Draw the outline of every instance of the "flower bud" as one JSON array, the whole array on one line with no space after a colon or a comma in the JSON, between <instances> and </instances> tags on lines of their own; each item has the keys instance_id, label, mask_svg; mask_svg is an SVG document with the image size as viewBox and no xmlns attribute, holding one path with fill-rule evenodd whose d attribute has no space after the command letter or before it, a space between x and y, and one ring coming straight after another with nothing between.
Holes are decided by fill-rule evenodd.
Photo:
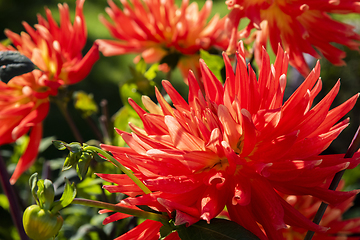
<instances>
[{"instance_id":1,"label":"flower bud","mask_svg":"<svg viewBox=\"0 0 360 240\"><path fill-rule=\"evenodd\" d=\"M26 234L32 239L37 240L45 240L54 236L57 235L62 226L63 222L63 219L58 212L54 214L48 210L40 208L38 205L30 205L25 211L23 217L23 223Z\"/></svg>"}]
</instances>

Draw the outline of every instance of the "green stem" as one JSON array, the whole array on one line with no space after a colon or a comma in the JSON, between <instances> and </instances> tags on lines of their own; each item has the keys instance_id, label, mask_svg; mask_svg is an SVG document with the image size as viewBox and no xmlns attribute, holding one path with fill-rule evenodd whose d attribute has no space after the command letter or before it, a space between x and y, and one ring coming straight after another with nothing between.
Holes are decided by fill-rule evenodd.
<instances>
[{"instance_id":1,"label":"green stem","mask_svg":"<svg viewBox=\"0 0 360 240\"><path fill-rule=\"evenodd\" d=\"M69 114L67 110L67 101L59 97L55 97L57 98L53 98L53 100L57 105L60 111L63 115L68 124L72 131L72 132L77 140L78 142L82 143L84 142L82 137L74 122Z\"/></svg>"},{"instance_id":2,"label":"green stem","mask_svg":"<svg viewBox=\"0 0 360 240\"><path fill-rule=\"evenodd\" d=\"M77 198L73 198L75 199L72 202L72 204L78 204L87 206L94 207L111 210L116 212L120 212L126 214L127 214L138 217L152 220L157 221L164 223L168 223L169 222L169 218L167 216L160 214L134 209L129 208L120 206L114 204L103 202L93 200Z\"/></svg>"},{"instance_id":3,"label":"green stem","mask_svg":"<svg viewBox=\"0 0 360 240\"><path fill-rule=\"evenodd\" d=\"M130 171L126 168L119 162L109 154L105 151L96 147L92 146L87 146L85 147L84 147L83 151L90 150L99 153L105 157L114 164L124 173L137 185L139 186L142 191L146 194L148 194L152 192L145 186L143 182L142 182Z\"/></svg>"}]
</instances>

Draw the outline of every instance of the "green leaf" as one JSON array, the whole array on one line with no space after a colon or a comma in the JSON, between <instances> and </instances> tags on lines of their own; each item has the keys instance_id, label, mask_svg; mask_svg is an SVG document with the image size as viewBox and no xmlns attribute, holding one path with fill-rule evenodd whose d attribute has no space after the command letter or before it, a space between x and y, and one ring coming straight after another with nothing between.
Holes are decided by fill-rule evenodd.
<instances>
[{"instance_id":1,"label":"green leaf","mask_svg":"<svg viewBox=\"0 0 360 240\"><path fill-rule=\"evenodd\" d=\"M65 150L66 148L67 143L63 141L57 140L53 140L52 142L55 147L59 150Z\"/></svg>"},{"instance_id":2,"label":"green leaf","mask_svg":"<svg viewBox=\"0 0 360 240\"><path fill-rule=\"evenodd\" d=\"M171 227L170 223L169 225L163 225L160 229L160 239L163 239L175 230Z\"/></svg>"},{"instance_id":3,"label":"green leaf","mask_svg":"<svg viewBox=\"0 0 360 240\"><path fill-rule=\"evenodd\" d=\"M142 57L137 64L135 66L136 71L142 74L143 74L147 71L146 70L147 65L144 59Z\"/></svg>"},{"instance_id":4,"label":"green leaf","mask_svg":"<svg viewBox=\"0 0 360 240\"><path fill-rule=\"evenodd\" d=\"M94 161L101 162L99 163L107 161L107 159L103 157L102 157L98 154L95 152L91 153L93 154L93 158L96 160Z\"/></svg>"},{"instance_id":5,"label":"green leaf","mask_svg":"<svg viewBox=\"0 0 360 240\"><path fill-rule=\"evenodd\" d=\"M80 143L76 142L71 142L73 143L67 144L65 145L67 149L73 153L80 153L82 150L82 145Z\"/></svg>"},{"instance_id":6,"label":"green leaf","mask_svg":"<svg viewBox=\"0 0 360 240\"><path fill-rule=\"evenodd\" d=\"M70 184L70 181L67 179L65 179L66 183L65 184L65 188L63 193L60 199L60 205L64 208L70 204L72 204L71 203L75 197L77 192L75 187L75 183Z\"/></svg>"},{"instance_id":7,"label":"green leaf","mask_svg":"<svg viewBox=\"0 0 360 240\"><path fill-rule=\"evenodd\" d=\"M98 111L98 107L95 102L92 94L88 94L83 91L78 91L73 94L74 102L74 107L82 112L82 116L85 118L89 117L92 115L97 113Z\"/></svg>"},{"instance_id":8,"label":"green leaf","mask_svg":"<svg viewBox=\"0 0 360 240\"><path fill-rule=\"evenodd\" d=\"M44 207L45 209L49 210L54 200L55 192L53 185L53 184L50 180L46 179L44 181L44 196L45 200Z\"/></svg>"},{"instance_id":9,"label":"green leaf","mask_svg":"<svg viewBox=\"0 0 360 240\"><path fill-rule=\"evenodd\" d=\"M204 219L194 224L189 227L182 225L178 228L178 234L182 240L259 240L259 238L249 231L243 227L234 222L224 219L212 219L209 225Z\"/></svg>"},{"instance_id":10,"label":"green leaf","mask_svg":"<svg viewBox=\"0 0 360 240\"><path fill-rule=\"evenodd\" d=\"M219 81L224 82L222 78L221 71L224 67L225 66L224 63L223 58L218 55L211 54L204 50L200 49L200 58L202 58L211 71L212 71Z\"/></svg>"},{"instance_id":11,"label":"green leaf","mask_svg":"<svg viewBox=\"0 0 360 240\"><path fill-rule=\"evenodd\" d=\"M147 80L152 80L156 77L158 70L159 65L160 64L156 63L152 65L151 66L144 74L145 78L149 79Z\"/></svg>"},{"instance_id":12,"label":"green leaf","mask_svg":"<svg viewBox=\"0 0 360 240\"><path fill-rule=\"evenodd\" d=\"M35 69L36 66L34 64L30 59L16 51L0 51L0 80L6 83L14 77L17 76L30 72Z\"/></svg>"},{"instance_id":13,"label":"green leaf","mask_svg":"<svg viewBox=\"0 0 360 240\"><path fill-rule=\"evenodd\" d=\"M80 157L77 163L76 168L77 173L81 181L84 178L88 170L91 161L93 156L92 153L86 152L82 152Z\"/></svg>"},{"instance_id":14,"label":"green leaf","mask_svg":"<svg viewBox=\"0 0 360 240\"><path fill-rule=\"evenodd\" d=\"M38 173L34 173L34 175L33 173L29 179L29 183L31 191L32 194L37 203L38 203L37 195L36 194L35 189L37 185L38 179Z\"/></svg>"},{"instance_id":15,"label":"green leaf","mask_svg":"<svg viewBox=\"0 0 360 240\"><path fill-rule=\"evenodd\" d=\"M52 141L56 140L55 139L55 137L53 136L49 136L51 137L47 137L42 139L41 140L39 148L39 153L44 152L51 144L52 146Z\"/></svg>"},{"instance_id":16,"label":"green leaf","mask_svg":"<svg viewBox=\"0 0 360 240\"><path fill-rule=\"evenodd\" d=\"M130 98L134 100L140 107L144 107L143 106L141 99L141 95L142 96L137 90L138 90L138 86L134 83L126 83L122 85L120 89L120 93L123 104L127 106L130 106L129 102L128 104L128 99Z\"/></svg>"},{"instance_id":17,"label":"green leaf","mask_svg":"<svg viewBox=\"0 0 360 240\"><path fill-rule=\"evenodd\" d=\"M75 153L69 152L69 153L65 159L64 164L62 170L63 171L69 170L71 168L75 166L81 153Z\"/></svg>"},{"instance_id":18,"label":"green leaf","mask_svg":"<svg viewBox=\"0 0 360 240\"><path fill-rule=\"evenodd\" d=\"M39 199L39 206L42 208L44 208L45 200L46 200L44 194L45 185L44 187L44 181L45 180L41 179L37 182L38 189L37 192L37 196Z\"/></svg>"},{"instance_id":19,"label":"green leaf","mask_svg":"<svg viewBox=\"0 0 360 240\"><path fill-rule=\"evenodd\" d=\"M128 105L124 105L113 117L112 120L114 124L114 128L117 128L121 130L129 132L130 128L128 123L130 122L134 124L139 127L143 127L142 122L140 118L132 107ZM115 134L114 135L113 144L117 146L125 146L126 144L125 142L120 135L115 132L115 130L114 129Z\"/></svg>"}]
</instances>

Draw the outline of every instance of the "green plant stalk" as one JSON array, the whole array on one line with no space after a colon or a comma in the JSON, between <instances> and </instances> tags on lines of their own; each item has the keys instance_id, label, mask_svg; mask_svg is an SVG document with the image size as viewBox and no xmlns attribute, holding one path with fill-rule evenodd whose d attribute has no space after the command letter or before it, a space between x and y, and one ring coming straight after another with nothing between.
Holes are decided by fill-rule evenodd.
<instances>
[{"instance_id":1,"label":"green plant stalk","mask_svg":"<svg viewBox=\"0 0 360 240\"><path fill-rule=\"evenodd\" d=\"M99 153L105 157L114 164L124 173L146 194L148 194L152 192L145 186L143 182L142 182L130 171L126 168L109 154L105 151L96 147L92 146L87 146L83 148L83 151L90 150Z\"/></svg>"},{"instance_id":2,"label":"green plant stalk","mask_svg":"<svg viewBox=\"0 0 360 240\"><path fill-rule=\"evenodd\" d=\"M169 219L167 216L160 214L134 209L129 209L131 208L124 207L109 203L92 200L79 198L74 198L74 199L71 204L78 204L87 206L111 210L115 212L120 212L122 213L127 214L138 217L147 219L161 222L168 225Z\"/></svg>"},{"instance_id":3,"label":"green plant stalk","mask_svg":"<svg viewBox=\"0 0 360 240\"><path fill-rule=\"evenodd\" d=\"M10 211L13 222L15 226L18 231L20 239L23 240L27 240L29 239L26 234L22 223L22 214L19 205L18 199L14 190L9 181L10 178L8 173L6 170L6 165L2 157L0 155L0 182L4 192L6 195L8 199Z\"/></svg>"},{"instance_id":4,"label":"green plant stalk","mask_svg":"<svg viewBox=\"0 0 360 240\"><path fill-rule=\"evenodd\" d=\"M84 142L82 137L74 122L69 114L67 110L66 104L63 103L61 99L57 98L54 99L54 100L58 107L60 111L63 115L68 124L72 131L72 132L77 140L78 142L82 143Z\"/></svg>"}]
</instances>

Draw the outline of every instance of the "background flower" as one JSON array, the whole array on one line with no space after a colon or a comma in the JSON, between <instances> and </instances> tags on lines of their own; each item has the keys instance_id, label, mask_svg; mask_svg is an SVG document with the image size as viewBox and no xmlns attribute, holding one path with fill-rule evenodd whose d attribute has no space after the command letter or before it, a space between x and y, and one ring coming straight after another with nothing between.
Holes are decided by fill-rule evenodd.
<instances>
[{"instance_id":1,"label":"background flower","mask_svg":"<svg viewBox=\"0 0 360 240\"><path fill-rule=\"evenodd\" d=\"M30 59L41 71L37 70L31 73L16 77L6 84L1 81L0 104L2 107L1 111L0 124L2 125L0 133L1 138L0 144L5 144L13 142L26 133L32 128L30 136L30 141L23 155L20 159L16 169L11 179L11 183L15 183L18 177L31 166L37 156L39 144L42 137L42 120L46 117L49 107L49 95L55 96L59 88L69 84L74 84L84 79L90 71L94 63L98 60L99 56L98 48L95 43L87 54L82 58L82 51L86 41L86 27L82 11L85 0L77 0L74 24L72 25L70 20L69 11L67 4L62 5L58 4L60 15L60 28L56 23L51 14L50 10L46 8L47 21L38 14L38 24L35 25L35 29L31 28L25 21L23 24L28 33L23 32L19 35L9 30L5 30L5 33L14 46L5 46L0 44L0 51L16 50Z\"/></svg>"},{"instance_id":2,"label":"background flower","mask_svg":"<svg viewBox=\"0 0 360 240\"><path fill-rule=\"evenodd\" d=\"M156 94L160 108L148 98L143 98L143 103L148 112L140 108L133 100L129 101L144 123L144 130L130 124L133 133L118 131L130 148L101 145L104 150L111 151L116 159L134 172L136 176L148 186L152 193L145 195L127 176L114 174L97 174L103 179L117 184L104 187L111 192L121 192L130 196L123 201L132 205L147 205L158 211L170 213L176 211L175 225L184 224L190 225L201 219L208 221L217 216L226 206L231 219L251 231L261 239L281 239L282 235L281 229L285 228L286 224L320 232L327 229L314 224L290 205L278 194L312 195L328 203L337 204L356 194L356 192L341 192L329 190L322 184L341 169L354 168L359 163L360 153L349 159L344 159L342 155L320 155L348 124L348 119L338 122L354 105L359 95L356 95L341 105L329 111L330 106L339 89L339 81L324 99L311 108L314 99L321 89L320 68L319 63L302 84L283 105L283 100L288 62L288 55L279 48L275 65L270 65L269 58L264 49L262 67L257 81L254 71L246 65L243 45L240 43L237 55L236 75L233 71L228 56L224 54L227 78L224 87L201 60L200 64L205 90L204 96L193 74L189 73L189 98L187 103L171 85L168 81L163 81L163 85L171 99L175 108L171 107L157 90ZM260 228L259 223L265 231L266 236Z\"/></svg>"},{"instance_id":3,"label":"background flower","mask_svg":"<svg viewBox=\"0 0 360 240\"><path fill-rule=\"evenodd\" d=\"M313 238L313 240L320 240L353 239L357 239L360 237L358 235L360 231L360 219L358 216L357 218L343 219L343 215L353 204L355 196L345 201L338 205L334 206L328 206L324 215L320 223L323 227L329 227L329 230L325 233L316 233ZM299 196L291 195L285 197L286 201L293 206L305 216L309 219L313 219L321 203L321 201L311 196ZM295 227L291 227L283 230L284 239L295 240L301 240L305 238L306 232L304 229L300 229ZM343 188L344 182L342 182L338 188L339 191Z\"/></svg>"},{"instance_id":4,"label":"background flower","mask_svg":"<svg viewBox=\"0 0 360 240\"><path fill-rule=\"evenodd\" d=\"M23 32L19 35L6 28L5 33L17 50L32 60L35 65L45 73L50 81L60 81L59 84L73 84L78 82L85 78L89 73L93 65L99 58L98 48L96 43L83 58L82 51L86 42L87 36L86 25L83 14L83 5L86 0L78 0L76 4L76 10L74 24L70 22L69 9L66 3L58 5L60 16L60 27L53 18L50 10L46 8L46 12L47 20L38 14L38 24L35 24L35 30L25 22L22 22L27 32ZM59 85L54 83L48 83L48 87L57 89ZM55 84L55 86L50 85Z\"/></svg>"},{"instance_id":5,"label":"background flower","mask_svg":"<svg viewBox=\"0 0 360 240\"><path fill-rule=\"evenodd\" d=\"M355 32L354 26L334 20L329 14L334 13L346 14L353 13L358 13L360 9L357 1L310 1L306 0L290 1L277 0L269 1L260 0L260 1L237 0L227 2L229 8L232 9L226 26L232 35L232 43L234 44L237 37L244 38L249 37L251 29L256 28L256 31L251 38L255 38L255 43L254 50L257 63L261 64L262 47L266 48L268 38L273 49L276 53L279 44L288 52L291 64L305 77L309 72L309 69L303 54L306 53L311 55L316 58L323 56L335 65L342 65L346 63L342 60L345 56L345 52L334 46L334 44L343 45L353 50L359 49L360 43L360 35ZM251 21L241 32L239 36L234 29L237 29L239 21L243 18L247 18ZM236 50L234 45L229 49Z\"/></svg>"},{"instance_id":6,"label":"background flower","mask_svg":"<svg viewBox=\"0 0 360 240\"><path fill-rule=\"evenodd\" d=\"M31 129L30 139L26 150L23 155L19 160L18 164L10 180L13 185L20 175L32 165L37 155L39 146L42 136L42 122L49 110L49 103L48 94L43 86L37 83L41 81L42 72L38 70L34 70L33 72L15 77L6 84L0 81L0 137L1 135L0 145L11 143L28 132Z\"/></svg>"},{"instance_id":7,"label":"background flower","mask_svg":"<svg viewBox=\"0 0 360 240\"><path fill-rule=\"evenodd\" d=\"M199 50L203 49L208 51L214 48L221 51L226 49L228 45L228 39L224 31L224 24L225 18L220 19L216 14L207 24L207 19L210 13L212 5L212 1L206 1L204 6L199 12L197 2L189 4L189 0L184 0L179 8L175 5L173 0L169 1L151 0L140 1L140 0L121 1L123 8L122 10L110 0L108 2L109 6L106 10L112 21L112 24L101 15L100 19L116 40L108 40L102 39L97 41L100 51L106 56L110 56L131 53L139 53L142 58L148 63L165 62L172 68L178 66L186 78L189 67L197 73L198 69Z\"/></svg>"}]
</instances>

